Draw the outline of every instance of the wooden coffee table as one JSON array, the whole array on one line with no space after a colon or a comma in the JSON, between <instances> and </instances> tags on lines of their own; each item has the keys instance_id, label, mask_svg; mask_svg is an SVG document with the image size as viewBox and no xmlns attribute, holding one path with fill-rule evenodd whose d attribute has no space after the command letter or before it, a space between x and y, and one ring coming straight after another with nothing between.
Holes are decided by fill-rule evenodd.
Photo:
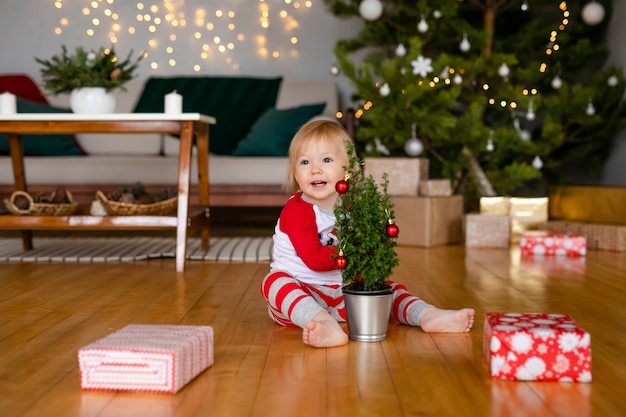
<instances>
[{"instance_id":1,"label":"wooden coffee table","mask_svg":"<svg viewBox=\"0 0 626 417\"><path fill-rule=\"evenodd\" d=\"M21 230L24 249L30 251L33 247L32 230L105 230L176 229L176 271L184 271L188 233L194 230L201 230L202 248L208 251L209 241L209 182L208 175L209 125L215 123L215 118L197 113L185 113L176 115L159 113L120 113L96 115L60 113L62 114L22 114L0 115L0 132L8 134L15 190L28 191L21 140L21 134L39 134L60 133L65 134L88 133L155 133L179 135L178 186L178 204L176 216L101 216L81 215L59 216L32 216L0 215L0 229L13 230ZM190 203L191 160L194 137L197 151L199 207L191 210Z\"/></svg>"}]
</instances>

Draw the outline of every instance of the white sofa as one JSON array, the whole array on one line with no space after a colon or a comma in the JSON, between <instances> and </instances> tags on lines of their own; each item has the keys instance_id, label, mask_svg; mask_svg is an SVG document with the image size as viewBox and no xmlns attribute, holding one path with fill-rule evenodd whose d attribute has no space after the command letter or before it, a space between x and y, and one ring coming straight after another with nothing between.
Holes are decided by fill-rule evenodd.
<instances>
[{"instance_id":1,"label":"white sofa","mask_svg":"<svg viewBox=\"0 0 626 417\"><path fill-rule=\"evenodd\" d=\"M87 154L86 156L39 156L25 157L26 180L30 190L49 190L59 185L67 186L78 201L91 199L96 189L106 190L127 186L139 181L149 186L173 185L176 181L178 142L175 138L153 134L78 134L77 141ZM211 206L279 206L287 199L282 189L287 169L287 157L232 156L211 154L209 158L209 181L211 188ZM276 104L276 109L285 109L304 104L326 102L322 116L335 119L339 107L338 91L334 80L306 80L282 79ZM142 91L145 81L135 79L126 84L127 91L116 91L117 105L116 112L132 112ZM0 194L5 196L12 191L13 177L9 156L0 156ZM52 106L69 107L69 95L47 97ZM192 184L196 183L198 175L193 158Z\"/></svg>"}]
</instances>

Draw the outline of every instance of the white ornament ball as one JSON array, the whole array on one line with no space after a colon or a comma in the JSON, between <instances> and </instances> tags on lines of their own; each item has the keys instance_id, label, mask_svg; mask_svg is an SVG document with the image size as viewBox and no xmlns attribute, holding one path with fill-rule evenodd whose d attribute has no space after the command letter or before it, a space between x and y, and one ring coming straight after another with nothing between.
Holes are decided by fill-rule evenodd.
<instances>
[{"instance_id":1,"label":"white ornament ball","mask_svg":"<svg viewBox=\"0 0 626 417\"><path fill-rule=\"evenodd\" d=\"M524 0L520 7L521 7L521 10L525 12L528 11L529 7L528 1Z\"/></svg>"},{"instance_id":2,"label":"white ornament ball","mask_svg":"<svg viewBox=\"0 0 626 417\"><path fill-rule=\"evenodd\" d=\"M487 142L486 147L486 151L491 152L495 149L495 147L491 138Z\"/></svg>"},{"instance_id":3,"label":"white ornament ball","mask_svg":"<svg viewBox=\"0 0 626 417\"><path fill-rule=\"evenodd\" d=\"M407 51L405 46L403 46L405 45L401 43L396 47L395 52L395 53L398 57L402 57L406 55Z\"/></svg>"},{"instance_id":4,"label":"white ornament ball","mask_svg":"<svg viewBox=\"0 0 626 417\"><path fill-rule=\"evenodd\" d=\"M330 73L335 76L339 75L340 71L339 67L337 65L333 64L330 69Z\"/></svg>"},{"instance_id":5,"label":"white ornament ball","mask_svg":"<svg viewBox=\"0 0 626 417\"><path fill-rule=\"evenodd\" d=\"M596 111L594 106L591 102L587 104L586 113L588 116L592 116L595 115Z\"/></svg>"},{"instance_id":6,"label":"white ornament ball","mask_svg":"<svg viewBox=\"0 0 626 417\"><path fill-rule=\"evenodd\" d=\"M456 74L453 79L453 81L456 85L460 85L463 81L462 75Z\"/></svg>"},{"instance_id":7,"label":"white ornament ball","mask_svg":"<svg viewBox=\"0 0 626 417\"><path fill-rule=\"evenodd\" d=\"M428 31L429 27L429 26L425 19L423 17L418 24L417 27L417 28L420 33L425 33Z\"/></svg>"},{"instance_id":8,"label":"white ornament ball","mask_svg":"<svg viewBox=\"0 0 626 417\"><path fill-rule=\"evenodd\" d=\"M389 95L390 93L390 88L388 84L386 83L384 83L379 89L380 94L385 97Z\"/></svg>"},{"instance_id":9,"label":"white ornament ball","mask_svg":"<svg viewBox=\"0 0 626 417\"><path fill-rule=\"evenodd\" d=\"M539 156L535 156L532 162L532 165L535 169L540 170L543 166L543 162Z\"/></svg>"},{"instance_id":10,"label":"white ornament ball","mask_svg":"<svg viewBox=\"0 0 626 417\"><path fill-rule=\"evenodd\" d=\"M414 157L419 155L423 152L424 148L423 143L417 138L414 137L409 139L405 142L404 149L406 154Z\"/></svg>"},{"instance_id":11,"label":"white ornament ball","mask_svg":"<svg viewBox=\"0 0 626 417\"><path fill-rule=\"evenodd\" d=\"M435 10L433 13L433 17L437 19L441 18L442 16L442 12L439 10Z\"/></svg>"},{"instance_id":12,"label":"white ornament ball","mask_svg":"<svg viewBox=\"0 0 626 417\"><path fill-rule=\"evenodd\" d=\"M555 76L551 82L551 86L555 89L560 89L562 85L562 81L559 76Z\"/></svg>"},{"instance_id":13,"label":"white ornament ball","mask_svg":"<svg viewBox=\"0 0 626 417\"><path fill-rule=\"evenodd\" d=\"M502 63L498 70L498 73L501 77L506 78L510 74L510 70L506 63Z\"/></svg>"},{"instance_id":14,"label":"white ornament ball","mask_svg":"<svg viewBox=\"0 0 626 417\"><path fill-rule=\"evenodd\" d=\"M382 3L378 0L363 0L359 6L359 12L363 19L370 21L376 20L382 15L383 11L383 7Z\"/></svg>"},{"instance_id":15,"label":"white ornament ball","mask_svg":"<svg viewBox=\"0 0 626 417\"><path fill-rule=\"evenodd\" d=\"M467 35L464 34L463 38L459 45L459 49L463 52L467 52L471 49L471 45L469 41L468 40Z\"/></svg>"},{"instance_id":16,"label":"white ornament ball","mask_svg":"<svg viewBox=\"0 0 626 417\"><path fill-rule=\"evenodd\" d=\"M605 10L603 6L599 3L595 1L591 1L584 6L582 10L582 18L585 23L589 25L596 25L600 23L604 19L605 15Z\"/></svg>"},{"instance_id":17,"label":"white ornament ball","mask_svg":"<svg viewBox=\"0 0 626 417\"><path fill-rule=\"evenodd\" d=\"M614 75L613 75L609 77L607 81L608 86L613 87L617 86L619 82L618 77Z\"/></svg>"}]
</instances>

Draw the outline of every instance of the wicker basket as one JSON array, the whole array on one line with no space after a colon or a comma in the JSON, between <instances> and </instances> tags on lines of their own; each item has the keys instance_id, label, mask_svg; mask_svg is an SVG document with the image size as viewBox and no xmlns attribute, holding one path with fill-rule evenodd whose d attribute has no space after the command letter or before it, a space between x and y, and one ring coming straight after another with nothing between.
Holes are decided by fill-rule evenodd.
<instances>
[{"instance_id":1,"label":"wicker basket","mask_svg":"<svg viewBox=\"0 0 626 417\"><path fill-rule=\"evenodd\" d=\"M70 203L59 204L34 202L33 198L26 192L22 191L14 191L10 198L4 200L6 208L14 215L50 216L63 216L72 214L78 209L78 204L74 202L71 193L66 190L66 196ZM29 202L29 206L26 210L18 208L15 204L15 199L20 196L27 198ZM52 196L54 199L54 194Z\"/></svg>"},{"instance_id":2,"label":"wicker basket","mask_svg":"<svg viewBox=\"0 0 626 417\"><path fill-rule=\"evenodd\" d=\"M178 198L176 197L150 204L136 204L120 202L107 199L107 198L103 192L97 190L96 195L97 200L101 203L107 215L115 215L119 216L130 215L165 215L173 213L177 210L177 203Z\"/></svg>"}]
</instances>

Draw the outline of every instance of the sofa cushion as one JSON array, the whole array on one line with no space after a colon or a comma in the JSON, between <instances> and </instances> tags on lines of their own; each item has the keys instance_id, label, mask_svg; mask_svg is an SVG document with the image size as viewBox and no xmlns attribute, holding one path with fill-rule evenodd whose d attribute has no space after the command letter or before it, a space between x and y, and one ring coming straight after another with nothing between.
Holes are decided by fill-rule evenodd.
<instances>
[{"instance_id":1,"label":"sofa cushion","mask_svg":"<svg viewBox=\"0 0 626 417\"><path fill-rule=\"evenodd\" d=\"M210 149L213 154L230 155L237 145L238 141L244 137L254 122L268 109L275 105L282 77L270 78L242 77L155 77L149 78L135 107L134 112L144 113L159 112L164 112L164 95L175 91L183 96L183 112L197 112L212 116L216 118L217 123L210 126Z\"/></svg>"},{"instance_id":2,"label":"sofa cushion","mask_svg":"<svg viewBox=\"0 0 626 417\"><path fill-rule=\"evenodd\" d=\"M22 135L22 142L24 155L29 156L72 156L85 155L86 153L80 148L73 135L61 134L40 134L38 135ZM71 113L70 109L54 107L40 103L26 100L16 97L17 113ZM0 155L9 155L8 135L4 133L0 133Z\"/></svg>"},{"instance_id":3,"label":"sofa cushion","mask_svg":"<svg viewBox=\"0 0 626 417\"><path fill-rule=\"evenodd\" d=\"M113 157L101 155L91 155L87 157L71 156L63 158L53 157L25 157L24 161L27 180L30 185L129 185L135 182L141 182L147 185L175 185L178 173L178 157L172 157L129 155ZM288 169L288 158L264 157L245 157L209 155L209 180L211 185L283 185ZM0 161L0 185L13 185L13 177L12 166L8 157L2 157ZM190 182L195 185L198 181L197 158L192 158L191 163Z\"/></svg>"},{"instance_id":4,"label":"sofa cushion","mask_svg":"<svg viewBox=\"0 0 626 417\"><path fill-rule=\"evenodd\" d=\"M269 109L253 124L247 136L239 142L232 155L239 156L287 156L290 142L297 131L300 127L313 117L320 114L324 109L326 103L317 103L319 104L304 105L288 109L279 110L274 108Z\"/></svg>"}]
</instances>

